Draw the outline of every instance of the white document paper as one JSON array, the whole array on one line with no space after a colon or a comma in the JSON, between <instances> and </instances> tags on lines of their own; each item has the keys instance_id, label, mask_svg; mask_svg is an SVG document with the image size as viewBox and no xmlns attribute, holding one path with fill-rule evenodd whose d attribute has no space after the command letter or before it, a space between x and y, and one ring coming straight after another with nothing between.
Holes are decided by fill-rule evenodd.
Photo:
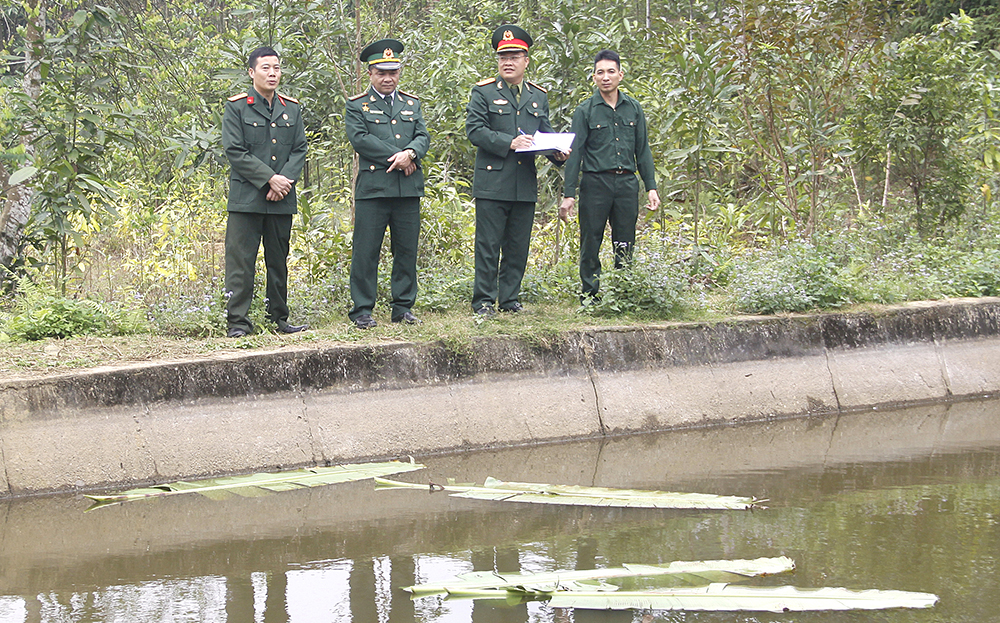
<instances>
[{"instance_id":1,"label":"white document paper","mask_svg":"<svg viewBox=\"0 0 1000 623\"><path fill-rule=\"evenodd\" d=\"M542 155L552 154L556 152L569 153L576 133L554 133L536 132L533 136L534 141L532 146L525 148L519 148L515 152L530 152Z\"/></svg>"}]
</instances>

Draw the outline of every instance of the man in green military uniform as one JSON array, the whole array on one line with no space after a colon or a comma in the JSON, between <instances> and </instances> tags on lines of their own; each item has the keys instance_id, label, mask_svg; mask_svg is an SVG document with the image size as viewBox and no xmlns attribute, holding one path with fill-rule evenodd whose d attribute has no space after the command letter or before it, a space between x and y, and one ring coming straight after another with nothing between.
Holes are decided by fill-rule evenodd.
<instances>
[{"instance_id":1,"label":"man in green military uniform","mask_svg":"<svg viewBox=\"0 0 1000 623\"><path fill-rule=\"evenodd\" d=\"M598 295L601 266L599 254L607 222L611 223L615 268L622 268L631 259L638 213L638 182L635 173L639 172L648 195L648 207L653 211L661 205L656 188L654 161L648 142L646 119L639 102L618 90L622 75L619 54L610 50L602 50L596 55L593 78L598 92L579 106L574 113L571 130L575 135L572 152L567 162L564 183L564 199L560 206L560 219L568 221L574 205L581 169L579 218L580 230L580 273L582 284L581 301L585 303Z\"/></svg>"},{"instance_id":2,"label":"man in green military uniform","mask_svg":"<svg viewBox=\"0 0 1000 623\"><path fill-rule=\"evenodd\" d=\"M393 260L391 279L391 321L412 324L420 322L412 312L417 292L416 263L420 221L419 202L424 193L423 173L419 163L429 149L429 135L423 120L419 100L416 96L397 90L401 68L398 56L404 48L402 43L393 39L383 39L366 46L359 56L368 69L370 88L347 101L345 119L347 135L359 158L359 168L355 191L355 218L350 283L353 307L348 316L358 328L367 329L377 325L372 315L377 293L377 270L380 250L387 225L390 231Z\"/></svg>"},{"instance_id":3,"label":"man in green military uniform","mask_svg":"<svg viewBox=\"0 0 1000 623\"><path fill-rule=\"evenodd\" d=\"M292 217L297 211L295 183L304 167L307 145L299 101L276 92L281 76L279 56L272 48L260 47L251 53L248 62L248 72L253 85L250 91L231 97L225 106L222 128L222 143L231 167L225 250L228 337L239 337L254 333L254 327L248 317L253 294L256 259L262 240L266 267L266 309L268 318L276 323L279 332L292 333L306 329L305 325L288 324L289 310L287 304L287 265Z\"/></svg>"},{"instance_id":4,"label":"man in green military uniform","mask_svg":"<svg viewBox=\"0 0 1000 623\"><path fill-rule=\"evenodd\" d=\"M476 200L475 277L472 307L475 314L493 316L496 304L501 311L518 312L524 310L519 298L520 287L526 266L537 195L535 155L529 152L517 153L517 149L531 147L535 131L552 132L546 90L523 79L529 62L528 51L533 42L528 33L515 25L502 25L492 35L492 46L497 51L499 75L479 82L472 90L467 108L466 132L471 142L478 148L474 173L473 194ZM565 161L566 154L555 154L549 158L555 162Z\"/></svg>"}]
</instances>

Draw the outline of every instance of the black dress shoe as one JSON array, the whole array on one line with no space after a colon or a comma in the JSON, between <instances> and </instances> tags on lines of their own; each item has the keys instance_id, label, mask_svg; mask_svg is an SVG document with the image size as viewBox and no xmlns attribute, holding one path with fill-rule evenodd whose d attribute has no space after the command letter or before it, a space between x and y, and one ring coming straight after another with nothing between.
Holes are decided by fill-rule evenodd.
<instances>
[{"instance_id":1,"label":"black dress shoe","mask_svg":"<svg viewBox=\"0 0 1000 623\"><path fill-rule=\"evenodd\" d=\"M283 324L279 324L277 328L280 333L290 334L300 332L308 329L310 327L306 324L300 325Z\"/></svg>"},{"instance_id":2,"label":"black dress shoe","mask_svg":"<svg viewBox=\"0 0 1000 623\"><path fill-rule=\"evenodd\" d=\"M492 304L486 303L479 308L474 310L474 314L478 316L487 317L493 317L496 313L495 309Z\"/></svg>"},{"instance_id":3,"label":"black dress shoe","mask_svg":"<svg viewBox=\"0 0 1000 623\"><path fill-rule=\"evenodd\" d=\"M377 326L377 322L368 314L363 314L354 319L354 323L357 328L362 329L368 329L373 328Z\"/></svg>"},{"instance_id":4,"label":"black dress shoe","mask_svg":"<svg viewBox=\"0 0 1000 623\"><path fill-rule=\"evenodd\" d=\"M501 307L500 310L502 312L514 313L525 312L526 310L524 306L519 302L514 302L513 304L507 307Z\"/></svg>"},{"instance_id":5,"label":"black dress shoe","mask_svg":"<svg viewBox=\"0 0 1000 623\"><path fill-rule=\"evenodd\" d=\"M392 318L392 323L403 323L412 325L422 323L422 321L415 316L411 311L407 311L403 314Z\"/></svg>"},{"instance_id":6,"label":"black dress shoe","mask_svg":"<svg viewBox=\"0 0 1000 623\"><path fill-rule=\"evenodd\" d=\"M238 338L247 336L249 333L248 331L242 328L229 328L227 335L228 338Z\"/></svg>"}]
</instances>

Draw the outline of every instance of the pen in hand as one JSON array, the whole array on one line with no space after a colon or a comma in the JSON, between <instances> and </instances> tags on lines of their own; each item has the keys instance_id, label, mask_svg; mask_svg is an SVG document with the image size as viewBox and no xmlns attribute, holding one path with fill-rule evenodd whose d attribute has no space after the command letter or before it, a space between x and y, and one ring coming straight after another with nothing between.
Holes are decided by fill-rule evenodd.
<instances>
[{"instance_id":1,"label":"pen in hand","mask_svg":"<svg viewBox=\"0 0 1000 623\"><path fill-rule=\"evenodd\" d=\"M525 133L521 128L517 128L518 134L511 142L511 149L517 150L518 149L523 149L531 146L534 141L533 136Z\"/></svg>"}]
</instances>

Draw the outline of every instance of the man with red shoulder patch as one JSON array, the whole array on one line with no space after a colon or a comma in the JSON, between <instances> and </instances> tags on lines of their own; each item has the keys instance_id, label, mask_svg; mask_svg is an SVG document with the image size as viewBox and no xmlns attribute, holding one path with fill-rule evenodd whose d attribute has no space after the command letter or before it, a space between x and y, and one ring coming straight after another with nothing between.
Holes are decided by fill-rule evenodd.
<instances>
[{"instance_id":1,"label":"man with red shoulder patch","mask_svg":"<svg viewBox=\"0 0 1000 623\"><path fill-rule=\"evenodd\" d=\"M307 145L300 105L296 99L277 93L281 72L279 55L270 47L259 47L249 55L248 73L253 85L249 91L229 98L225 106L222 128L222 143L231 167L225 247L225 285L228 337L242 337L253 333L256 329L248 317L253 294L255 266L259 248L263 242L266 270L266 315L281 333L296 333L307 326L290 324L287 300L287 266L292 218L297 211L295 186L305 164Z\"/></svg>"},{"instance_id":2,"label":"man with red shoulder patch","mask_svg":"<svg viewBox=\"0 0 1000 623\"><path fill-rule=\"evenodd\" d=\"M493 31L492 46L497 52L498 76L480 81L473 87L467 109L466 133L477 149L472 196L476 199L475 274L472 309L480 317L491 317L496 311L519 312L525 309L519 299L520 288L526 266L537 198L535 153L515 151L532 146L535 131L552 132L546 90L524 79L533 40L523 28L507 24ZM559 165L566 160L567 154L558 153L548 157Z\"/></svg>"}]
</instances>

